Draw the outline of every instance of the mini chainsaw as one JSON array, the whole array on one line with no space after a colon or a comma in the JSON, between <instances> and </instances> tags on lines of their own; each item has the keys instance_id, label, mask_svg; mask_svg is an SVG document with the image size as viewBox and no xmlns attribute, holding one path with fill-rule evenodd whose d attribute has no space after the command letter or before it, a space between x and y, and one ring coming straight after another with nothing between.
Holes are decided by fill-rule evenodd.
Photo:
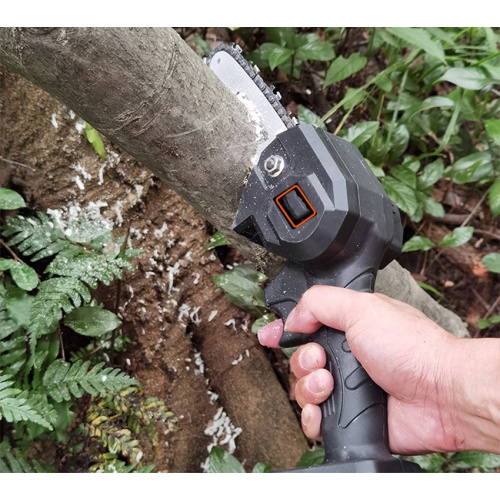
<instances>
[{"instance_id":1,"label":"mini chainsaw","mask_svg":"<svg viewBox=\"0 0 500 500\"><path fill-rule=\"evenodd\" d=\"M259 117L261 132L257 147L256 162L249 175L234 219L233 231L285 258L287 263L265 289L265 302L284 322L305 291L314 285L327 285L346 288L368 293L373 292L377 272L400 254L402 242L402 227L399 213L357 148L347 141L311 125L301 125L291 118L280 102L280 96L262 80L257 68L245 60L238 45L220 45L207 60L208 65L233 94L249 101ZM308 468L292 469L293 472L419 472L418 465L393 456L388 449L387 412L387 395L371 379L352 353L343 332L324 326L312 334L284 332L280 342L281 347L291 347L314 341L324 347L327 357L327 368L334 377L334 392L322 405L322 435L326 457L321 465Z\"/></svg>"}]
</instances>

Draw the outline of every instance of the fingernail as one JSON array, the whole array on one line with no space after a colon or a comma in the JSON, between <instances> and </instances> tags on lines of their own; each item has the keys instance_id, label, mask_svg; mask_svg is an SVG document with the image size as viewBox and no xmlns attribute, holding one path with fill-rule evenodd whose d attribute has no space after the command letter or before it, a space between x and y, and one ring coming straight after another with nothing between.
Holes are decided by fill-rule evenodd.
<instances>
[{"instance_id":1,"label":"fingernail","mask_svg":"<svg viewBox=\"0 0 500 500\"><path fill-rule=\"evenodd\" d=\"M316 395L323 395L326 390L326 388L323 381L321 377L310 377L306 382L306 387L309 392Z\"/></svg>"},{"instance_id":2,"label":"fingernail","mask_svg":"<svg viewBox=\"0 0 500 500\"><path fill-rule=\"evenodd\" d=\"M316 354L317 352L312 345L306 345L302 350L299 355L298 362L301 368L307 371L311 371L315 369L320 367L319 360Z\"/></svg>"},{"instance_id":3,"label":"fingernail","mask_svg":"<svg viewBox=\"0 0 500 500\"><path fill-rule=\"evenodd\" d=\"M311 421L311 413L309 410L309 405L305 405L301 413L301 419L302 427L303 427L307 428L309 425Z\"/></svg>"}]
</instances>

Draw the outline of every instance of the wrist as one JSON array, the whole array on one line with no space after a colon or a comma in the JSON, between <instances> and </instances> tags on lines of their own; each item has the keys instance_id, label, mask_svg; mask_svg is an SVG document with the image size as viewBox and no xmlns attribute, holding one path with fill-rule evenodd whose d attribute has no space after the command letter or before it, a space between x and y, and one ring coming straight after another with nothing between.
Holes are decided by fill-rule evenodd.
<instances>
[{"instance_id":1,"label":"wrist","mask_svg":"<svg viewBox=\"0 0 500 500\"><path fill-rule=\"evenodd\" d=\"M453 420L456 426L457 450L478 450L496 453L500 453L500 391L497 384L500 379L500 339L459 339L456 344L456 351L453 355L454 367L449 373L453 378L451 385L453 389Z\"/></svg>"}]
</instances>

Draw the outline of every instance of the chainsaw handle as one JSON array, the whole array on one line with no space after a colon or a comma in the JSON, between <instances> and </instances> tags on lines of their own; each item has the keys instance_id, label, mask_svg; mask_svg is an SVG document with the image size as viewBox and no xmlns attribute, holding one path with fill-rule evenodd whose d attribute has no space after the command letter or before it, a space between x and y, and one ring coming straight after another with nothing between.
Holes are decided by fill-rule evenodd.
<instances>
[{"instance_id":1,"label":"chainsaw handle","mask_svg":"<svg viewBox=\"0 0 500 500\"><path fill-rule=\"evenodd\" d=\"M326 369L332 374L334 381L334 390L327 400L320 405L322 412L322 422L321 429L325 452L324 464L334 464L386 457L388 453L388 443L386 399L386 393L373 382L351 351L343 332L324 326L310 336L310 341L318 343L325 351L327 360Z\"/></svg>"},{"instance_id":2,"label":"chainsaw handle","mask_svg":"<svg viewBox=\"0 0 500 500\"><path fill-rule=\"evenodd\" d=\"M387 395L370 377L351 351L344 332L323 325L315 332L311 334L296 333L284 331L280 341L281 347L291 347L315 341L325 350L327 360L326 369L331 373L334 380L334 390L327 400L320 405L322 412L321 432L325 450L323 465L309 468L292 470L298 472L303 470L311 472L416 472L420 469L413 463L403 461L392 456L388 448L387 407ZM265 293L266 304L285 322L288 316L306 290L316 284L339 286L339 273L333 278L324 277L319 279L295 263L287 262L275 279L267 286ZM346 288L369 293L373 291L374 276L371 270L357 275L355 279L340 282ZM344 277L350 273L348 268Z\"/></svg>"}]
</instances>

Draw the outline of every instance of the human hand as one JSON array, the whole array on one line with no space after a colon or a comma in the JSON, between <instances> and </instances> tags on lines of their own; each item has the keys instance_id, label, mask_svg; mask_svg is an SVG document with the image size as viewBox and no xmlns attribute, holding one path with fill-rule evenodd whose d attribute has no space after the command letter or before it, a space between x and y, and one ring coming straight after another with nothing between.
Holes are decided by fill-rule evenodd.
<instances>
[{"instance_id":1,"label":"human hand","mask_svg":"<svg viewBox=\"0 0 500 500\"><path fill-rule=\"evenodd\" d=\"M288 316L286 330L291 332L314 333L322 324L344 332L352 352L373 380L388 393L388 426L390 451L399 454L416 454L437 451L456 451L466 449L482 449L486 451L500 452L499 421L488 417L487 412L478 420L477 410L473 408L477 394L472 393L478 381L473 377L479 370L477 363L493 345L459 339L447 332L415 308L380 294L371 294L327 286L315 286L306 292L295 309ZM310 343L299 347L290 360L291 369L298 379L295 389L296 399L302 410L302 425L305 435L314 440L320 439L321 412L318 405L327 399L333 389L333 378L325 368L326 354L318 344ZM259 330L259 339L262 345L278 349L283 330L282 321L278 320ZM500 365L497 356L493 361L497 376ZM481 407L489 405L485 394L481 396ZM499 352L499 343L495 342L495 350ZM481 339L495 341L499 339Z\"/></svg>"}]
</instances>

